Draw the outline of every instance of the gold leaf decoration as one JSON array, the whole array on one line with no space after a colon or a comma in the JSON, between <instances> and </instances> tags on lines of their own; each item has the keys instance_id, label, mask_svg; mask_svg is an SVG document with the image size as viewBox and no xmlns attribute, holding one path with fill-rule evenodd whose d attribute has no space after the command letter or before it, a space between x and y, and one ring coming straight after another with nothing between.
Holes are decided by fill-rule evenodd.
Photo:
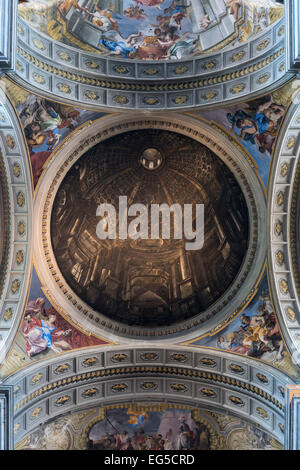
<instances>
[{"instance_id":1,"label":"gold leaf decoration","mask_svg":"<svg viewBox=\"0 0 300 470\"><path fill-rule=\"evenodd\" d=\"M145 352L141 354L141 359L145 361L150 361L155 360L159 357L157 353L151 352Z\"/></svg>"},{"instance_id":2,"label":"gold leaf decoration","mask_svg":"<svg viewBox=\"0 0 300 470\"><path fill-rule=\"evenodd\" d=\"M92 358L88 358L84 360L82 364L86 367L90 367L98 363L98 359L95 357L90 357Z\"/></svg>"},{"instance_id":3,"label":"gold leaf decoration","mask_svg":"<svg viewBox=\"0 0 300 470\"><path fill-rule=\"evenodd\" d=\"M45 84L46 82L43 76L37 73L34 73L33 76L34 81L39 84Z\"/></svg>"},{"instance_id":4,"label":"gold leaf decoration","mask_svg":"<svg viewBox=\"0 0 300 470\"><path fill-rule=\"evenodd\" d=\"M82 393L83 398L84 397L85 398L89 398L96 395L99 391L97 388L91 388L86 390Z\"/></svg>"},{"instance_id":5,"label":"gold leaf decoration","mask_svg":"<svg viewBox=\"0 0 300 470\"><path fill-rule=\"evenodd\" d=\"M18 232L20 236L23 236L25 233L26 227L24 222L22 221L20 221L18 225Z\"/></svg>"},{"instance_id":6,"label":"gold leaf decoration","mask_svg":"<svg viewBox=\"0 0 300 470\"><path fill-rule=\"evenodd\" d=\"M39 373L35 375L34 375L31 380L32 385L37 385L41 380L43 376L43 374Z\"/></svg>"},{"instance_id":7,"label":"gold leaf decoration","mask_svg":"<svg viewBox=\"0 0 300 470\"><path fill-rule=\"evenodd\" d=\"M209 60L211 61L207 61L204 65L205 69L211 71L209 70L213 70L216 67L217 63L215 61Z\"/></svg>"},{"instance_id":8,"label":"gold leaf decoration","mask_svg":"<svg viewBox=\"0 0 300 470\"><path fill-rule=\"evenodd\" d=\"M256 376L260 382L264 383L265 384L269 383L269 381L267 377L263 374L261 373L257 373Z\"/></svg>"},{"instance_id":9,"label":"gold leaf decoration","mask_svg":"<svg viewBox=\"0 0 300 470\"><path fill-rule=\"evenodd\" d=\"M18 23L17 26L17 30L18 34L22 36L23 34L24 36L24 31L20 23Z\"/></svg>"},{"instance_id":10,"label":"gold leaf decoration","mask_svg":"<svg viewBox=\"0 0 300 470\"><path fill-rule=\"evenodd\" d=\"M280 173L282 177L284 177L288 175L289 169L289 165L287 163L283 163L281 166L281 168Z\"/></svg>"},{"instance_id":11,"label":"gold leaf decoration","mask_svg":"<svg viewBox=\"0 0 300 470\"><path fill-rule=\"evenodd\" d=\"M158 73L158 69L152 68L148 68L144 69L143 73L149 75L149 76L153 76L157 74Z\"/></svg>"},{"instance_id":12,"label":"gold leaf decoration","mask_svg":"<svg viewBox=\"0 0 300 470\"><path fill-rule=\"evenodd\" d=\"M200 391L203 395L208 397L212 398L216 396L216 392L214 390L206 388L201 388Z\"/></svg>"},{"instance_id":13,"label":"gold leaf decoration","mask_svg":"<svg viewBox=\"0 0 300 470\"><path fill-rule=\"evenodd\" d=\"M123 65L120 65L113 67L113 70L120 74L125 75L123 74L127 74L129 73L129 69Z\"/></svg>"},{"instance_id":14,"label":"gold leaf decoration","mask_svg":"<svg viewBox=\"0 0 300 470\"><path fill-rule=\"evenodd\" d=\"M18 191L17 198L17 204L19 207L23 207L25 204L25 198L24 194L20 191L19 193Z\"/></svg>"},{"instance_id":15,"label":"gold leaf decoration","mask_svg":"<svg viewBox=\"0 0 300 470\"><path fill-rule=\"evenodd\" d=\"M5 317L3 317L6 322L10 320L12 318L13 312L12 308L7 308L9 309L6 309L4 316Z\"/></svg>"},{"instance_id":16,"label":"gold leaf decoration","mask_svg":"<svg viewBox=\"0 0 300 470\"><path fill-rule=\"evenodd\" d=\"M271 75L270 73L266 73L264 74L257 79L257 83L262 84L266 83L269 79L270 79Z\"/></svg>"},{"instance_id":17,"label":"gold leaf decoration","mask_svg":"<svg viewBox=\"0 0 300 470\"><path fill-rule=\"evenodd\" d=\"M179 65L181 66L177 66L174 70L174 72L178 75L180 75L188 71L188 67L184 65Z\"/></svg>"},{"instance_id":18,"label":"gold leaf decoration","mask_svg":"<svg viewBox=\"0 0 300 470\"><path fill-rule=\"evenodd\" d=\"M188 97L184 95L179 95L172 99L173 102L178 105L182 105L188 101Z\"/></svg>"},{"instance_id":19,"label":"gold leaf decoration","mask_svg":"<svg viewBox=\"0 0 300 470\"><path fill-rule=\"evenodd\" d=\"M257 46L257 50L260 51L262 51L267 48L270 43L270 39L265 39Z\"/></svg>"},{"instance_id":20,"label":"gold leaf decoration","mask_svg":"<svg viewBox=\"0 0 300 470\"><path fill-rule=\"evenodd\" d=\"M16 255L16 261L18 265L22 264L24 260L24 254L23 250L19 250Z\"/></svg>"},{"instance_id":21,"label":"gold leaf decoration","mask_svg":"<svg viewBox=\"0 0 300 470\"><path fill-rule=\"evenodd\" d=\"M152 105L154 105L160 102L159 101L156 97L147 97L149 98L144 98L144 100L143 100L145 104Z\"/></svg>"},{"instance_id":22,"label":"gold leaf decoration","mask_svg":"<svg viewBox=\"0 0 300 470\"><path fill-rule=\"evenodd\" d=\"M156 387L158 387L156 383L152 382L144 382L141 384L141 388L144 390L149 391L147 390L152 390L152 391L156 389L158 388Z\"/></svg>"},{"instance_id":23,"label":"gold leaf decoration","mask_svg":"<svg viewBox=\"0 0 300 470\"><path fill-rule=\"evenodd\" d=\"M100 67L98 63L91 61L86 61L85 64L88 68L95 70L99 69L99 67Z\"/></svg>"},{"instance_id":24,"label":"gold leaf decoration","mask_svg":"<svg viewBox=\"0 0 300 470\"><path fill-rule=\"evenodd\" d=\"M63 51L59 51L57 54L60 59L66 62L70 62L71 61L71 57L67 52Z\"/></svg>"},{"instance_id":25,"label":"gold leaf decoration","mask_svg":"<svg viewBox=\"0 0 300 470\"><path fill-rule=\"evenodd\" d=\"M21 168L19 164L17 163L16 162L13 166L13 173L15 177L19 178L21 173Z\"/></svg>"},{"instance_id":26,"label":"gold leaf decoration","mask_svg":"<svg viewBox=\"0 0 300 470\"><path fill-rule=\"evenodd\" d=\"M62 406L69 402L71 399L71 397L67 395L65 396L63 396L57 399L55 403L58 406Z\"/></svg>"},{"instance_id":27,"label":"gold leaf decoration","mask_svg":"<svg viewBox=\"0 0 300 470\"><path fill-rule=\"evenodd\" d=\"M187 391L187 389L186 385L179 383L173 383L175 384L171 384L171 388L176 392L180 392L182 393Z\"/></svg>"},{"instance_id":28,"label":"gold leaf decoration","mask_svg":"<svg viewBox=\"0 0 300 470\"><path fill-rule=\"evenodd\" d=\"M284 34L285 30L285 25L282 25L279 30L278 33L279 36L282 36Z\"/></svg>"},{"instance_id":29,"label":"gold leaf decoration","mask_svg":"<svg viewBox=\"0 0 300 470\"><path fill-rule=\"evenodd\" d=\"M210 101L217 96L218 93L216 91L210 90L208 91L204 94L202 95L203 99L207 100L205 101Z\"/></svg>"},{"instance_id":30,"label":"gold leaf decoration","mask_svg":"<svg viewBox=\"0 0 300 470\"><path fill-rule=\"evenodd\" d=\"M282 266L284 262L284 255L282 251L280 250L279 249L276 253L275 258L276 256L276 261L278 265Z\"/></svg>"},{"instance_id":31,"label":"gold leaf decoration","mask_svg":"<svg viewBox=\"0 0 300 470\"><path fill-rule=\"evenodd\" d=\"M243 367L237 364L230 364L229 368L234 372L240 373L244 373L245 371Z\"/></svg>"},{"instance_id":32,"label":"gold leaf decoration","mask_svg":"<svg viewBox=\"0 0 300 470\"><path fill-rule=\"evenodd\" d=\"M2 113L0 113L0 121L3 122L6 120L5 115Z\"/></svg>"},{"instance_id":33,"label":"gold leaf decoration","mask_svg":"<svg viewBox=\"0 0 300 470\"><path fill-rule=\"evenodd\" d=\"M14 426L13 432L15 433L13 434L17 434L17 433L20 428L20 424L18 423L17 422Z\"/></svg>"},{"instance_id":34,"label":"gold leaf decoration","mask_svg":"<svg viewBox=\"0 0 300 470\"><path fill-rule=\"evenodd\" d=\"M118 383L120 384L116 384L112 386L112 391L117 392L124 392L126 389L127 391L128 385L124 383Z\"/></svg>"},{"instance_id":35,"label":"gold leaf decoration","mask_svg":"<svg viewBox=\"0 0 300 470\"><path fill-rule=\"evenodd\" d=\"M99 95L98 95L93 91L87 91L85 94L86 97L92 101L94 101L98 99L99 99Z\"/></svg>"},{"instance_id":36,"label":"gold leaf decoration","mask_svg":"<svg viewBox=\"0 0 300 470\"><path fill-rule=\"evenodd\" d=\"M282 234L283 228L282 222L278 220L278 221L275 222L275 227L274 225L275 230L275 234L278 236L280 236Z\"/></svg>"},{"instance_id":37,"label":"gold leaf decoration","mask_svg":"<svg viewBox=\"0 0 300 470\"><path fill-rule=\"evenodd\" d=\"M242 59L245 55L246 54L245 51L240 51L238 52L234 54L233 54L232 58L232 62L237 62L241 60L242 60Z\"/></svg>"},{"instance_id":38,"label":"gold leaf decoration","mask_svg":"<svg viewBox=\"0 0 300 470\"><path fill-rule=\"evenodd\" d=\"M113 99L114 102L118 104L123 105L127 104L129 101L127 97L123 95L116 95Z\"/></svg>"},{"instance_id":39,"label":"gold leaf decoration","mask_svg":"<svg viewBox=\"0 0 300 470\"><path fill-rule=\"evenodd\" d=\"M216 361L210 358L202 358L200 361L200 363L206 366L212 367L212 368L216 367L217 364Z\"/></svg>"},{"instance_id":40,"label":"gold leaf decoration","mask_svg":"<svg viewBox=\"0 0 300 470\"><path fill-rule=\"evenodd\" d=\"M57 87L59 90L61 92L65 94L70 94L71 92L72 91L70 86L64 83L59 83L58 82Z\"/></svg>"},{"instance_id":41,"label":"gold leaf decoration","mask_svg":"<svg viewBox=\"0 0 300 470\"><path fill-rule=\"evenodd\" d=\"M277 204L278 206L282 206L284 202L284 193L281 191L279 191L277 195Z\"/></svg>"},{"instance_id":42,"label":"gold leaf decoration","mask_svg":"<svg viewBox=\"0 0 300 470\"><path fill-rule=\"evenodd\" d=\"M281 392L282 397L285 397L285 391L283 387L281 386L278 387L280 394Z\"/></svg>"},{"instance_id":43,"label":"gold leaf decoration","mask_svg":"<svg viewBox=\"0 0 300 470\"><path fill-rule=\"evenodd\" d=\"M244 401L240 398L233 395L230 395L229 398L230 401L236 405L240 406L244 406L245 405Z\"/></svg>"},{"instance_id":44,"label":"gold leaf decoration","mask_svg":"<svg viewBox=\"0 0 300 470\"><path fill-rule=\"evenodd\" d=\"M286 63L282 62L279 67L279 71L281 72L285 71L285 64Z\"/></svg>"},{"instance_id":45,"label":"gold leaf decoration","mask_svg":"<svg viewBox=\"0 0 300 470\"><path fill-rule=\"evenodd\" d=\"M286 280L285 279L281 279L279 286L280 286L280 290L284 295L288 294L289 290L288 284Z\"/></svg>"},{"instance_id":46,"label":"gold leaf decoration","mask_svg":"<svg viewBox=\"0 0 300 470\"><path fill-rule=\"evenodd\" d=\"M261 407L257 407L256 410L259 415L264 419L268 419L269 417L269 415L265 409Z\"/></svg>"},{"instance_id":47,"label":"gold leaf decoration","mask_svg":"<svg viewBox=\"0 0 300 470\"><path fill-rule=\"evenodd\" d=\"M6 141L7 145L10 149L14 149L15 145L15 141L13 137L11 135L7 135L6 137Z\"/></svg>"},{"instance_id":48,"label":"gold leaf decoration","mask_svg":"<svg viewBox=\"0 0 300 470\"><path fill-rule=\"evenodd\" d=\"M21 283L20 284L20 280L16 279L12 282L11 289L12 293L15 294L19 291Z\"/></svg>"},{"instance_id":49,"label":"gold leaf decoration","mask_svg":"<svg viewBox=\"0 0 300 470\"><path fill-rule=\"evenodd\" d=\"M24 71L24 67L23 66L19 60L17 60L16 63L16 67L18 71L22 72Z\"/></svg>"},{"instance_id":50,"label":"gold leaf decoration","mask_svg":"<svg viewBox=\"0 0 300 470\"><path fill-rule=\"evenodd\" d=\"M39 39L33 39L33 43L36 48L42 51L44 51L46 48L43 42Z\"/></svg>"},{"instance_id":51,"label":"gold leaf decoration","mask_svg":"<svg viewBox=\"0 0 300 470\"><path fill-rule=\"evenodd\" d=\"M70 369L70 365L66 363L67 364L63 364L57 367L54 372L57 374L65 373L66 372Z\"/></svg>"},{"instance_id":52,"label":"gold leaf decoration","mask_svg":"<svg viewBox=\"0 0 300 470\"><path fill-rule=\"evenodd\" d=\"M34 419L38 418L41 413L42 409L41 407L38 407L36 408L32 411L30 416L32 416L30 417Z\"/></svg>"},{"instance_id":53,"label":"gold leaf decoration","mask_svg":"<svg viewBox=\"0 0 300 470\"><path fill-rule=\"evenodd\" d=\"M233 94L237 94L242 92L245 88L245 84L238 84L231 88L231 93Z\"/></svg>"},{"instance_id":54,"label":"gold leaf decoration","mask_svg":"<svg viewBox=\"0 0 300 470\"><path fill-rule=\"evenodd\" d=\"M294 148L296 142L295 137L293 137L293 136L289 138L288 142L287 147L289 150L293 149L293 146Z\"/></svg>"},{"instance_id":55,"label":"gold leaf decoration","mask_svg":"<svg viewBox=\"0 0 300 470\"><path fill-rule=\"evenodd\" d=\"M174 353L171 355L171 359L177 362L186 362L187 360L187 356L185 354L179 353Z\"/></svg>"},{"instance_id":56,"label":"gold leaf decoration","mask_svg":"<svg viewBox=\"0 0 300 470\"><path fill-rule=\"evenodd\" d=\"M294 322L296 319L296 315L294 310L290 307L289 306L286 310L286 315L289 321Z\"/></svg>"},{"instance_id":57,"label":"gold leaf decoration","mask_svg":"<svg viewBox=\"0 0 300 470\"><path fill-rule=\"evenodd\" d=\"M128 355L124 353L118 353L116 354L111 358L113 362L124 362L128 357Z\"/></svg>"}]
</instances>

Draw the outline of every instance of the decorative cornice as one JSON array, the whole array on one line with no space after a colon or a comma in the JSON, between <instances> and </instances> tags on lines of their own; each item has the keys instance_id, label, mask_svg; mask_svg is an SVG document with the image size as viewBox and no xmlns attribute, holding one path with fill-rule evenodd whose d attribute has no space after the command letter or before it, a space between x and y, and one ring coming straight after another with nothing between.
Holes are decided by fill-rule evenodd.
<instances>
[{"instance_id":1,"label":"decorative cornice","mask_svg":"<svg viewBox=\"0 0 300 470\"><path fill-rule=\"evenodd\" d=\"M224 50L205 54L180 61L145 61L116 59L111 57L104 57L92 51L87 51L60 43L35 30L21 18L18 18L18 33L16 73L18 78L26 82L31 89L35 89L44 95L59 96L64 102L81 102L93 108L129 109L187 109L195 107L213 106L225 102L232 102L243 97L246 101L267 87L274 87L276 82L290 79L285 75L284 44L284 17L276 22L271 28L235 49Z\"/></svg>"},{"instance_id":2,"label":"decorative cornice","mask_svg":"<svg viewBox=\"0 0 300 470\"><path fill-rule=\"evenodd\" d=\"M49 383L28 395L14 406L15 413L35 399L45 394L53 392L66 386L72 385L97 378L125 376L127 377L132 376L137 379L139 375L145 376L149 374L152 377L157 377L161 375L166 376L179 376L196 379L200 379L212 383L233 386L246 392L252 393L267 401L283 412L285 408L283 404L272 395L259 387L236 378L229 377L218 373L213 373L205 371L195 371L182 367L152 366L120 367L94 371L76 375ZM120 381L118 389L120 392L122 384Z\"/></svg>"},{"instance_id":3,"label":"decorative cornice","mask_svg":"<svg viewBox=\"0 0 300 470\"><path fill-rule=\"evenodd\" d=\"M190 90L211 86L227 82L247 76L247 75L260 70L272 63L284 54L284 46L269 56L251 65L246 66L240 69L222 74L215 74L211 77L200 79L195 78L193 81L169 82L147 83L118 82L113 80L100 79L86 75L79 74L47 63L26 51L23 47L17 46L17 53L36 67L51 74L77 83L81 83L95 87L106 89L110 89L124 91L139 91L150 92ZM38 84L43 84L42 80L42 76L36 75L33 80ZM70 93L69 89L65 83L65 87L59 90L66 95ZM233 91L234 95L238 94L237 87ZM206 101L211 101L210 97L207 96ZM239 90L242 92L244 88Z\"/></svg>"},{"instance_id":4,"label":"decorative cornice","mask_svg":"<svg viewBox=\"0 0 300 470\"><path fill-rule=\"evenodd\" d=\"M3 214L0 215L0 219L3 224L3 228L1 236L2 240L2 253L0 250L0 300L3 290L3 288L6 277L8 266L8 261L10 249L10 235L11 224L10 205L8 185L7 176L5 166L3 160L3 155L0 149L0 188L1 192L0 199L0 204L2 199Z\"/></svg>"},{"instance_id":5,"label":"decorative cornice","mask_svg":"<svg viewBox=\"0 0 300 470\"><path fill-rule=\"evenodd\" d=\"M14 386L15 418L15 438L17 442L39 425L60 415L93 407L120 406L128 401L135 404L148 402L155 406L159 402L167 403L171 402L199 407L203 405L217 409L229 409L237 415L246 416L265 427L281 440L285 408L285 386L294 382L285 374L266 363L262 374L261 364L252 358L239 356L225 351L213 350L206 348L186 348L165 345L160 343L159 347L141 344L132 347L112 346L103 349L95 348L69 352L32 365L8 378L3 382Z\"/></svg>"}]
</instances>

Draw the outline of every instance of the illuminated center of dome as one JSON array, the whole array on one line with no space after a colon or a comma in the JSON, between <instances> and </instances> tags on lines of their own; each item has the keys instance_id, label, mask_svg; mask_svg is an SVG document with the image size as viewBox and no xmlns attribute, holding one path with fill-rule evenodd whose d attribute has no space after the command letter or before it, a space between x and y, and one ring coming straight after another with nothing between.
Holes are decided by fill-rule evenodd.
<instances>
[{"instance_id":1,"label":"illuminated center of dome","mask_svg":"<svg viewBox=\"0 0 300 470\"><path fill-rule=\"evenodd\" d=\"M163 159L162 155L161 155L160 151L154 148L147 148L143 153L140 158L140 162L143 167L148 170L152 171L157 169L162 165Z\"/></svg>"}]
</instances>

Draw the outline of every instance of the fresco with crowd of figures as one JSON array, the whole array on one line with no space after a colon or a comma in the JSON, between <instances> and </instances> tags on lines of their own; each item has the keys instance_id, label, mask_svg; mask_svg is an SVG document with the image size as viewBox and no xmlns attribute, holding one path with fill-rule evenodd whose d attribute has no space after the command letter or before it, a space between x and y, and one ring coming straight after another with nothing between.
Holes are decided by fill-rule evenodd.
<instances>
[{"instance_id":1,"label":"fresco with crowd of figures","mask_svg":"<svg viewBox=\"0 0 300 470\"><path fill-rule=\"evenodd\" d=\"M105 56L143 60L182 59L199 55L214 50L235 47L260 34L283 16L283 5L271 0L129 0L36 0L19 3L19 15L37 30L60 42L97 52Z\"/></svg>"},{"instance_id":2,"label":"fresco with crowd of figures","mask_svg":"<svg viewBox=\"0 0 300 470\"><path fill-rule=\"evenodd\" d=\"M282 446L277 440L254 424L228 414L176 404L151 405L147 403L111 406L107 408L94 408L56 419L49 423L44 424L37 430L28 435L17 444L16 448L20 450L106 450L133 451L146 450L167 451L178 450L182 451L195 450L201 451L210 450L281 450Z\"/></svg>"}]
</instances>

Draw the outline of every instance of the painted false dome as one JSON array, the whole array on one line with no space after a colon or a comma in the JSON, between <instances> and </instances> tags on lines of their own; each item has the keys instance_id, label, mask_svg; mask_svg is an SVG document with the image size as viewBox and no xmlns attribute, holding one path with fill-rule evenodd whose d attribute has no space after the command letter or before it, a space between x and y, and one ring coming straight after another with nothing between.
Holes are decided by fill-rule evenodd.
<instances>
[{"instance_id":1,"label":"painted false dome","mask_svg":"<svg viewBox=\"0 0 300 470\"><path fill-rule=\"evenodd\" d=\"M76 295L89 306L109 319L123 324L144 327L154 327L170 325L193 317L203 312L218 300L229 289L241 268L248 245L248 210L242 191L233 174L217 156L201 144L187 137L166 131L144 130L129 132L112 138L94 147L80 158L65 177L57 193L52 211L51 224L51 236L53 251L61 274ZM205 205L203 246L187 246L187 238L175 235L182 223L173 217L169 219L169 228L159 229L160 224L152 213L152 208L158 205L168 207L191 205L196 203ZM115 207L118 227L128 227L121 210L119 196L126 197L128 205L128 223L135 223L131 211L133 203L147 218L138 229L138 236L123 236L117 228L112 238L99 238L97 227L100 219L98 208L103 204ZM193 219L193 229L198 227L194 214L189 220Z\"/></svg>"},{"instance_id":2,"label":"painted false dome","mask_svg":"<svg viewBox=\"0 0 300 470\"><path fill-rule=\"evenodd\" d=\"M54 40L84 51L95 52L100 55L126 59L143 60L180 60L208 53L236 47L254 38L273 26L283 16L284 10L282 3L266 0L39 0L19 2L19 15L36 30L49 36Z\"/></svg>"}]
</instances>

